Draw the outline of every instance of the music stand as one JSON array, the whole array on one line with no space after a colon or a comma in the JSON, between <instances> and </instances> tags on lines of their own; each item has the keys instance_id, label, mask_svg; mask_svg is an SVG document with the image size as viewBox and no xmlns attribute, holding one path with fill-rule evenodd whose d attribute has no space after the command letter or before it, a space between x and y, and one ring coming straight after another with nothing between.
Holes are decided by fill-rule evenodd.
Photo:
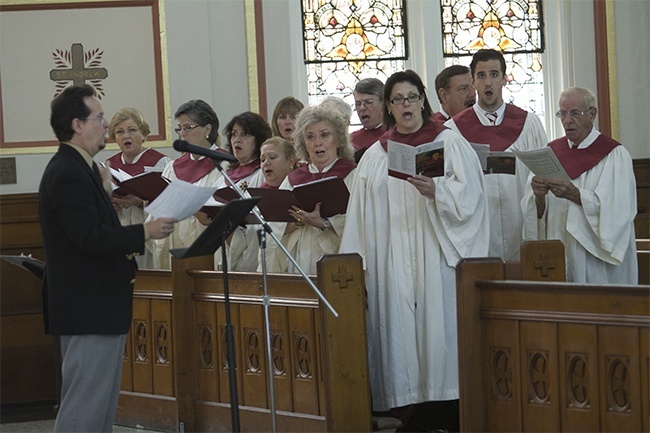
<instances>
[{"instance_id":1,"label":"music stand","mask_svg":"<svg viewBox=\"0 0 650 433\"><path fill-rule=\"evenodd\" d=\"M170 254L179 259L214 254L219 247L222 251L224 298L226 329L226 335L227 357L229 384L231 415L233 432L240 432L239 416L235 364L234 332L230 314L227 256L226 249L226 239L239 225L259 201L259 197L245 199L231 200L194 242L187 248L170 249Z\"/></svg>"},{"instance_id":2,"label":"music stand","mask_svg":"<svg viewBox=\"0 0 650 433\"><path fill-rule=\"evenodd\" d=\"M45 274L45 263L42 261L31 257L31 254L26 256L22 254L20 255L0 255L0 259L29 272L40 280L44 282ZM53 335L53 339L55 355L54 358L55 366L55 373L57 400L57 406L60 406L61 400L62 372L62 365L60 343L59 335ZM46 295L43 292L43 299L44 303L43 307L45 316L47 313ZM48 333L48 326L45 322L45 332ZM42 290L45 291L46 287L42 286Z\"/></svg>"},{"instance_id":3,"label":"music stand","mask_svg":"<svg viewBox=\"0 0 650 433\"><path fill-rule=\"evenodd\" d=\"M221 245L219 242L221 238L227 238L238 226L250 212L260 199L256 197L254 198L231 200L219 213L210 224L190 246L191 247L183 248L170 249L170 253L176 258L181 259L214 254Z\"/></svg>"}]
</instances>

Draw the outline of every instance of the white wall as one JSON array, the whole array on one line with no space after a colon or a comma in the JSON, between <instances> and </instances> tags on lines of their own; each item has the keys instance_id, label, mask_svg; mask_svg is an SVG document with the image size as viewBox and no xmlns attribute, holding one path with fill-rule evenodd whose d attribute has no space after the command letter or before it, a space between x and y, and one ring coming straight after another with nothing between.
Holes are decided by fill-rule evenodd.
<instances>
[{"instance_id":1,"label":"white wall","mask_svg":"<svg viewBox=\"0 0 650 433\"><path fill-rule=\"evenodd\" d=\"M620 131L620 142L625 145L634 159L641 158L650 158L650 28L648 24L650 20L650 1L646 0L615 1L616 43L616 48L618 95L618 112Z\"/></svg>"},{"instance_id":2,"label":"white wall","mask_svg":"<svg viewBox=\"0 0 650 433\"><path fill-rule=\"evenodd\" d=\"M235 115L249 109L248 74L244 0L165 0L166 32L170 94L169 117L173 115L178 106L189 99L200 98L211 104L217 113L223 127ZM650 0L615 0L619 114L622 141L634 158L650 158L650 82L647 74L650 69L649 51L650 29L646 24L650 18ZM593 0L546 0L544 4L547 50L543 60L550 86L547 96L547 106L556 107L558 93L567 86L578 85L596 89ZM277 101L288 94L307 102L306 73L302 58L302 40L299 0L269 0L263 2L267 95L267 109L270 116ZM430 90L436 75L443 66L438 2L431 0L409 0L407 9L410 38L410 60L407 65L420 74ZM16 155L18 184L0 186L0 194L37 192L41 175L52 154ZM549 124L547 128L550 139L562 134L558 124ZM114 152L103 151L95 158L102 161ZM173 157L178 155L172 148L162 148L163 152Z\"/></svg>"}]
</instances>

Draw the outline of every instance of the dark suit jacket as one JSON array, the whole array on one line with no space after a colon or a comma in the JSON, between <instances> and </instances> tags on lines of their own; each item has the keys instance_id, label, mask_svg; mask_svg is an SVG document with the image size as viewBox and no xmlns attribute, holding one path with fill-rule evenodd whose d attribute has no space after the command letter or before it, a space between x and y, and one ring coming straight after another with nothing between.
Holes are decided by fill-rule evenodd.
<instances>
[{"instance_id":1,"label":"dark suit jacket","mask_svg":"<svg viewBox=\"0 0 650 433\"><path fill-rule=\"evenodd\" d=\"M60 144L58 151L53 157L46 168L39 187L39 209L40 223L45 246L46 272L44 284L45 324L47 332L58 335L105 334L127 334L132 316L132 298L136 264L132 254L144 252L144 229L142 225L122 226L98 175L92 170L79 152L67 144Z\"/></svg>"}]
</instances>

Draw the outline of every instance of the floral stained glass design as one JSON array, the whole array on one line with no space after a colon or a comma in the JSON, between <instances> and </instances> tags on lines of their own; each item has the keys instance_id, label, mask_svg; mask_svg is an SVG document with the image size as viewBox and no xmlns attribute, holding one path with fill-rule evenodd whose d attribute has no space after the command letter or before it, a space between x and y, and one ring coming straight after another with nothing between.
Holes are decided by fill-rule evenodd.
<instances>
[{"instance_id":1,"label":"floral stained glass design","mask_svg":"<svg viewBox=\"0 0 650 433\"><path fill-rule=\"evenodd\" d=\"M440 0L443 32L443 52L446 66L453 64L461 64L469 66L473 53L481 49L495 49L503 52L506 62L506 76L507 84L504 90L504 100L536 114L544 121L545 114L543 76L541 55L544 51L544 30L541 0Z\"/></svg>"},{"instance_id":2,"label":"floral stained glass design","mask_svg":"<svg viewBox=\"0 0 650 433\"><path fill-rule=\"evenodd\" d=\"M405 69L405 61L408 55L405 7L403 0L302 0L302 9L304 41L304 57L307 71L309 98L310 105L316 103L328 96L339 96L353 105L352 91L358 80L369 77L374 77L384 81L394 72Z\"/></svg>"}]
</instances>

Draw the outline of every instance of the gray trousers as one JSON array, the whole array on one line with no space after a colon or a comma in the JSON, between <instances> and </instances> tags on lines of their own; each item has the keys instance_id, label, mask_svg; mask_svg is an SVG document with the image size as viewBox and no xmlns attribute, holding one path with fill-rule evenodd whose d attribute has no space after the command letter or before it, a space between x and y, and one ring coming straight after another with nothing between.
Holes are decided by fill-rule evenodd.
<instances>
[{"instance_id":1,"label":"gray trousers","mask_svg":"<svg viewBox=\"0 0 650 433\"><path fill-rule=\"evenodd\" d=\"M126 335L74 335L72 336L60 336L62 365L62 384L60 405L54 428L54 432L112 432L119 396L122 366Z\"/></svg>"}]
</instances>

